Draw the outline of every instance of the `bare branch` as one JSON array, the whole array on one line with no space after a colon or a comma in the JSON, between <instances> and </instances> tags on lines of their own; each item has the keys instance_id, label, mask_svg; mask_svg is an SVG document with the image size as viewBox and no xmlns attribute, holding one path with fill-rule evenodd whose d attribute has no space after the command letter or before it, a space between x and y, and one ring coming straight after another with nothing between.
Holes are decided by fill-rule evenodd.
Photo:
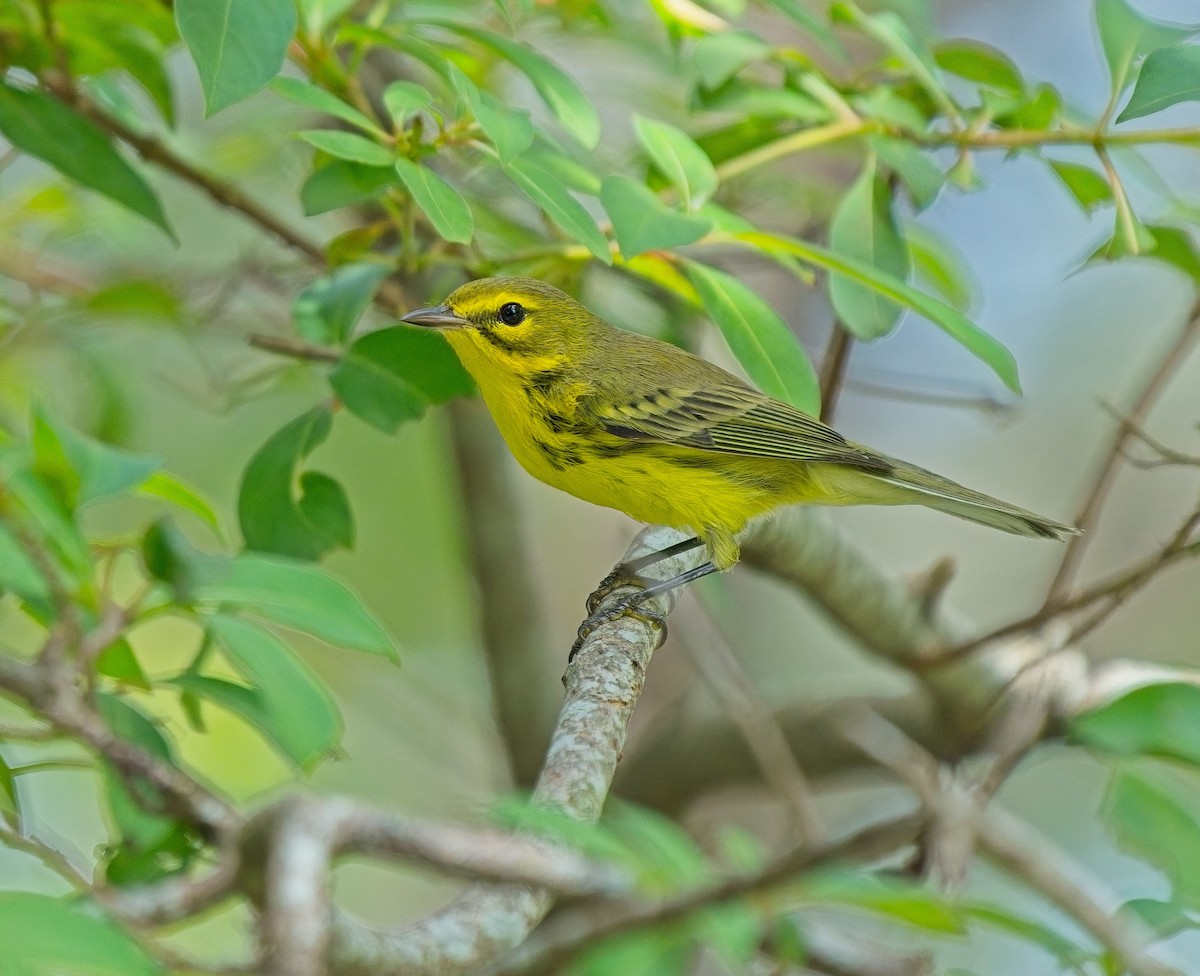
<instances>
[{"instance_id":1,"label":"bare branch","mask_svg":"<svg viewBox=\"0 0 1200 976\"><path fill-rule=\"evenodd\" d=\"M1163 352L1143 382L1125 418L1118 424L1089 492L1074 522L1081 532L1068 541L1056 573L1048 589L1042 609L1047 609L1061 602L1082 559L1093 529L1117 474L1127 441L1137 428L1142 426L1158 398L1184 361L1200 332L1200 301L1191 308L1181 333Z\"/></svg>"},{"instance_id":2,"label":"bare branch","mask_svg":"<svg viewBox=\"0 0 1200 976\"><path fill-rule=\"evenodd\" d=\"M831 423L844 381L854 340L843 324L835 319L821 364L819 379L821 398L821 410L820 419L827 423Z\"/></svg>"},{"instance_id":3,"label":"bare branch","mask_svg":"<svg viewBox=\"0 0 1200 976\"><path fill-rule=\"evenodd\" d=\"M771 862L759 872L732 878L660 901L613 910L578 909L558 916L547 928L546 934L523 945L500 966L488 971L489 976L539 976L558 971L585 950L607 937L655 928L686 917L702 909L750 896L768 897L773 890L817 868L840 862L862 863L878 859L914 842L924 822L923 814L911 814L872 825L838 840L797 847Z\"/></svg>"},{"instance_id":4,"label":"bare branch","mask_svg":"<svg viewBox=\"0 0 1200 976\"><path fill-rule=\"evenodd\" d=\"M248 343L253 347L297 359L317 362L336 363L342 359L342 352L331 347L317 345L293 338L256 333L248 335Z\"/></svg>"}]
</instances>

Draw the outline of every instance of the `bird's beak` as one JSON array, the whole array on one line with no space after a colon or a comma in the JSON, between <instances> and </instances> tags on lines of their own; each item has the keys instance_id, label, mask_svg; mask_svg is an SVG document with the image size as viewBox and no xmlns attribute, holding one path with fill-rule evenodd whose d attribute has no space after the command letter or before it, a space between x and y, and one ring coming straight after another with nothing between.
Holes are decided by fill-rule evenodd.
<instances>
[{"instance_id":1,"label":"bird's beak","mask_svg":"<svg viewBox=\"0 0 1200 976\"><path fill-rule=\"evenodd\" d=\"M469 322L455 314L447 304L417 309L402 316L399 321L419 326L440 329L455 329L469 326Z\"/></svg>"}]
</instances>

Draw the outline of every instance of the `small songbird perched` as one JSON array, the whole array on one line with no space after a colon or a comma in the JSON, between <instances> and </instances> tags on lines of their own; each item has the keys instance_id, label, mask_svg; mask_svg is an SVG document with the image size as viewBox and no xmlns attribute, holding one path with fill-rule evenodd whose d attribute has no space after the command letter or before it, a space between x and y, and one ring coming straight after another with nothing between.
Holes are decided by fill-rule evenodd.
<instances>
[{"instance_id":1,"label":"small songbird perched","mask_svg":"<svg viewBox=\"0 0 1200 976\"><path fill-rule=\"evenodd\" d=\"M709 562L673 579L654 583L610 611L586 620L581 635L660 592L712 572L729 570L740 558L736 536L751 519L786 504L918 504L1015 534L1061 540L1076 529L975 491L926 470L857 444L792 406L765 395L732 374L675 346L613 327L560 290L534 278L484 278L460 286L439 306L412 311L402 321L441 330L478 385L491 415L516 458L535 478L587 501L619 510L639 521L689 530L706 549ZM639 560L630 572L690 547L687 543Z\"/></svg>"}]
</instances>

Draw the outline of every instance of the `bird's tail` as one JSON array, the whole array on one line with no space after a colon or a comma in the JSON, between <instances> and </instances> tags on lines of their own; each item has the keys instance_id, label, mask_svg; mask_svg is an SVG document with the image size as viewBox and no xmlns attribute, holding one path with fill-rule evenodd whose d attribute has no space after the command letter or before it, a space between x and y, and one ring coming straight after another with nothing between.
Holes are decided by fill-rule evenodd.
<instances>
[{"instance_id":1,"label":"bird's tail","mask_svg":"<svg viewBox=\"0 0 1200 976\"><path fill-rule=\"evenodd\" d=\"M1044 517L966 487L920 467L891 458L880 457L885 464L875 471L845 467L828 473L835 494L844 494L846 502L885 504L920 504L974 522L1022 536L1049 538L1061 541L1080 532L1076 528Z\"/></svg>"}]
</instances>

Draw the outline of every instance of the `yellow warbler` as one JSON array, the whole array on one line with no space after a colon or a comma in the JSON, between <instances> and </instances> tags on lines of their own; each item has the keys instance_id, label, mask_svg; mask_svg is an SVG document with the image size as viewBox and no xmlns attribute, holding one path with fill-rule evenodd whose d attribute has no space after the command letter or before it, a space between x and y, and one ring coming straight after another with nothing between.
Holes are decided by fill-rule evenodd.
<instances>
[{"instance_id":1,"label":"yellow warbler","mask_svg":"<svg viewBox=\"0 0 1200 976\"><path fill-rule=\"evenodd\" d=\"M640 521L690 530L707 549L709 563L681 576L655 585L623 604L625 610L649 596L709 572L729 570L740 558L736 536L749 520L786 504L919 504L1016 534L1058 539L1077 530L972 490L926 470L849 441L826 424L760 392L728 372L675 346L613 327L560 290L534 278L515 277L478 279L456 288L443 305L412 311L402 321L441 330L478 385L490 412L513 454L529 473L548 484L590 502L620 510Z\"/></svg>"}]
</instances>

